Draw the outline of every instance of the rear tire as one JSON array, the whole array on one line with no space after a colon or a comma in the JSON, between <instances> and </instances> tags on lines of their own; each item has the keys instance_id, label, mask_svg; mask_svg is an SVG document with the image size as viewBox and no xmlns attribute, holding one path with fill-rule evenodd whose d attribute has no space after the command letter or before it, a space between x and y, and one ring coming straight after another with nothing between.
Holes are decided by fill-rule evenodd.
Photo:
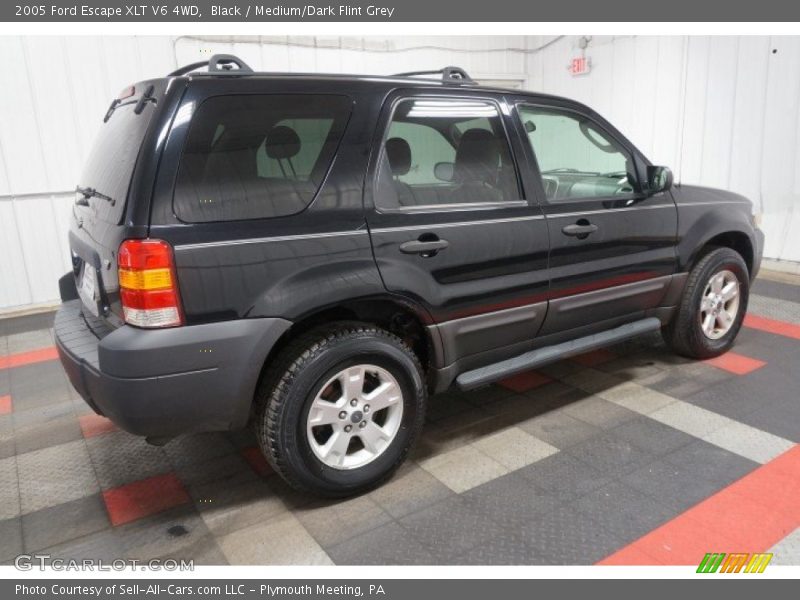
<instances>
[{"instance_id":1,"label":"rear tire","mask_svg":"<svg viewBox=\"0 0 800 600\"><path fill-rule=\"evenodd\" d=\"M395 335L371 325L355 323L344 323L311 331L289 344L266 374L257 394L256 432L262 451L273 469L295 489L327 497L342 497L367 491L388 479L404 461L423 426L427 397L422 368L414 352Z\"/></svg>"},{"instance_id":2,"label":"rear tire","mask_svg":"<svg viewBox=\"0 0 800 600\"><path fill-rule=\"evenodd\" d=\"M749 295L749 273L742 256L732 249L723 247L712 250L702 257L691 270L678 308L670 323L663 330L664 339L676 353L690 358L701 359L711 358L722 354L730 349L741 327L747 307Z\"/></svg>"}]
</instances>

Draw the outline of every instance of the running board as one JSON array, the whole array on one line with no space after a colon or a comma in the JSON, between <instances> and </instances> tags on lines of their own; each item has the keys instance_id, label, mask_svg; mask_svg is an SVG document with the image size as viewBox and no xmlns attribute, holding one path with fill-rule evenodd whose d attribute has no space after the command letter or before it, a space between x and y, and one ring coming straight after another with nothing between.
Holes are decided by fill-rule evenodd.
<instances>
[{"instance_id":1,"label":"running board","mask_svg":"<svg viewBox=\"0 0 800 600\"><path fill-rule=\"evenodd\" d=\"M642 334L660 330L662 322L653 316L602 332L558 344L539 348L497 363L462 373L455 380L461 390L470 390L495 381L556 361L610 345Z\"/></svg>"}]
</instances>

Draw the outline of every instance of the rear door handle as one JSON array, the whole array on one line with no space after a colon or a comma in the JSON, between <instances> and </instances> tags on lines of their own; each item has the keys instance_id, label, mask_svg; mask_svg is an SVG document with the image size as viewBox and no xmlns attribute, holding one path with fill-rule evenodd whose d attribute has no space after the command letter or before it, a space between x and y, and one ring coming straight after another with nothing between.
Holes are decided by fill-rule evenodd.
<instances>
[{"instance_id":1,"label":"rear door handle","mask_svg":"<svg viewBox=\"0 0 800 600\"><path fill-rule=\"evenodd\" d=\"M409 254L419 254L425 257L429 257L433 256L440 251L446 249L449 245L449 241L441 239L431 240L418 240L407 241L400 245L399 249L402 253Z\"/></svg>"},{"instance_id":2,"label":"rear door handle","mask_svg":"<svg viewBox=\"0 0 800 600\"><path fill-rule=\"evenodd\" d=\"M598 230L598 226L587 222L583 223L579 223L568 225L562 228L562 233L569 236L577 237L582 239L595 232Z\"/></svg>"}]
</instances>

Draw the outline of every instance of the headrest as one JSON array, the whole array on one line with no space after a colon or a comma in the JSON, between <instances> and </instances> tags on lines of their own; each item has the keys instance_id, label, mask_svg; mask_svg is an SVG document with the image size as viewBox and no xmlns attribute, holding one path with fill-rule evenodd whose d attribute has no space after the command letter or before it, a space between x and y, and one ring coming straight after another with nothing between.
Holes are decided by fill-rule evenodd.
<instances>
[{"instance_id":1,"label":"headrest","mask_svg":"<svg viewBox=\"0 0 800 600\"><path fill-rule=\"evenodd\" d=\"M454 179L458 182L482 182L494 184L499 166L500 150L499 141L493 133L484 129L474 128L468 130L462 134L456 151L454 171Z\"/></svg>"},{"instance_id":2,"label":"headrest","mask_svg":"<svg viewBox=\"0 0 800 600\"><path fill-rule=\"evenodd\" d=\"M406 174L410 171L412 158L411 157L411 150L408 142L404 139L396 137L387 140L385 145L387 157L391 168L392 174L396 176L401 176Z\"/></svg>"},{"instance_id":3,"label":"headrest","mask_svg":"<svg viewBox=\"0 0 800 600\"><path fill-rule=\"evenodd\" d=\"M288 159L293 157L299 153L301 146L301 142L299 137L295 130L287 126L280 126L275 126L268 132L265 142L265 149L268 157L274 159Z\"/></svg>"}]
</instances>

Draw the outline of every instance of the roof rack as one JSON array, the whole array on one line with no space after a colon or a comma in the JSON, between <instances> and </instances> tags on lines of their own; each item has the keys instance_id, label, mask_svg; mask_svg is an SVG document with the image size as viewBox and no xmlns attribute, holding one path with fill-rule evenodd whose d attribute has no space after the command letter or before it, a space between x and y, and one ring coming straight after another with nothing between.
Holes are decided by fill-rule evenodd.
<instances>
[{"instance_id":1,"label":"roof rack","mask_svg":"<svg viewBox=\"0 0 800 600\"><path fill-rule=\"evenodd\" d=\"M213 55L208 61L202 61L190 64L180 68L169 74L172 77L182 76L206 66L208 67L207 73L236 75L245 74L252 74L253 70L242 60L234 55L222 54Z\"/></svg>"},{"instance_id":2,"label":"roof rack","mask_svg":"<svg viewBox=\"0 0 800 600\"><path fill-rule=\"evenodd\" d=\"M478 85L467 73L464 69L454 66L448 66L441 69L424 71L417 71L400 73L395 75L397 77L415 77L420 76L442 74L441 78L442 82L462 85Z\"/></svg>"}]
</instances>

